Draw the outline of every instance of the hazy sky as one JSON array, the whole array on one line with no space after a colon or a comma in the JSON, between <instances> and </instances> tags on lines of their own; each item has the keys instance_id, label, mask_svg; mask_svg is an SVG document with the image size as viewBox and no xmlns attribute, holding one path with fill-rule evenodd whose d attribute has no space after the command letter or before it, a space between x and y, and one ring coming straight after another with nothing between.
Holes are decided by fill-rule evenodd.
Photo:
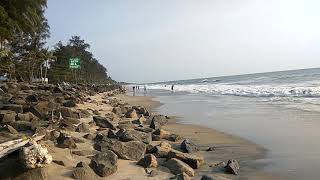
<instances>
[{"instance_id":1,"label":"hazy sky","mask_svg":"<svg viewBox=\"0 0 320 180\"><path fill-rule=\"evenodd\" d=\"M195 78L269 71L306 68L313 67L320 67L320 1L316 0L89 0L49 0L46 14L51 28L51 37L48 45L52 45L60 40L65 41L73 35L79 35L92 45L91 49L96 57L107 67L110 74L115 80L131 82L148 82Z\"/></svg>"}]
</instances>

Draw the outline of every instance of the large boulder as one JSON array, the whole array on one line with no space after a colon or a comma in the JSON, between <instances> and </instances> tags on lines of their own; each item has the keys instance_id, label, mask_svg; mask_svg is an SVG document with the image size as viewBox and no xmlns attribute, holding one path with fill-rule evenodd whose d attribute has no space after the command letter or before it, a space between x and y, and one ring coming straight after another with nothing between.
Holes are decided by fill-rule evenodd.
<instances>
[{"instance_id":1,"label":"large boulder","mask_svg":"<svg viewBox=\"0 0 320 180\"><path fill-rule=\"evenodd\" d=\"M124 142L116 141L106 140L98 143L99 150L103 152L107 150L111 150L118 155L119 158L129 160L133 160L137 161L144 157L144 155L146 151L146 146L144 143L137 141Z\"/></svg>"},{"instance_id":2,"label":"large boulder","mask_svg":"<svg viewBox=\"0 0 320 180\"><path fill-rule=\"evenodd\" d=\"M108 150L101 153L95 155L91 160L90 166L95 172L97 174L102 177L104 177L112 174L116 172L118 168L117 155L111 151Z\"/></svg>"},{"instance_id":3,"label":"large boulder","mask_svg":"<svg viewBox=\"0 0 320 180\"><path fill-rule=\"evenodd\" d=\"M198 169L204 162L204 158L202 156L193 154L183 153L175 150L171 150L168 154L167 158L175 158L180 160L186 163L194 169Z\"/></svg>"},{"instance_id":4,"label":"large boulder","mask_svg":"<svg viewBox=\"0 0 320 180\"><path fill-rule=\"evenodd\" d=\"M188 165L181 161L175 158L171 158L173 159L169 159L164 165L174 174L177 175L182 173L186 173L189 176L193 177L195 174L194 170Z\"/></svg>"},{"instance_id":5,"label":"large boulder","mask_svg":"<svg viewBox=\"0 0 320 180\"><path fill-rule=\"evenodd\" d=\"M43 167L51 163L52 161L52 157L48 152L47 148L36 143L36 142L32 142L28 145L30 146L23 147L20 151L19 155L21 163L23 164L25 168L30 169L36 168Z\"/></svg>"},{"instance_id":6,"label":"large boulder","mask_svg":"<svg viewBox=\"0 0 320 180\"><path fill-rule=\"evenodd\" d=\"M201 180L231 180L231 179L216 175L203 175L201 178Z\"/></svg>"},{"instance_id":7,"label":"large boulder","mask_svg":"<svg viewBox=\"0 0 320 180\"><path fill-rule=\"evenodd\" d=\"M103 128L107 128L111 129L116 130L116 125L111 121L105 117L98 116L94 116L93 119L95 121L96 125L101 127Z\"/></svg>"},{"instance_id":8,"label":"large boulder","mask_svg":"<svg viewBox=\"0 0 320 180\"><path fill-rule=\"evenodd\" d=\"M168 156L168 154L172 149L170 144L166 142L161 142L160 144L154 147L150 150L150 153L152 153L158 158L164 158Z\"/></svg>"},{"instance_id":9,"label":"large boulder","mask_svg":"<svg viewBox=\"0 0 320 180\"><path fill-rule=\"evenodd\" d=\"M172 180L191 180L191 179L186 173L183 173L179 174L169 179Z\"/></svg>"},{"instance_id":10,"label":"large boulder","mask_svg":"<svg viewBox=\"0 0 320 180\"><path fill-rule=\"evenodd\" d=\"M112 112L119 116L122 116L122 112L120 107L114 107L112 110Z\"/></svg>"},{"instance_id":11,"label":"large boulder","mask_svg":"<svg viewBox=\"0 0 320 180\"><path fill-rule=\"evenodd\" d=\"M157 168L158 164L157 159L153 154L148 154L143 157L145 158L143 158L137 162L137 165L139 165L145 168Z\"/></svg>"},{"instance_id":12,"label":"large boulder","mask_svg":"<svg viewBox=\"0 0 320 180\"><path fill-rule=\"evenodd\" d=\"M9 179L16 180L48 180L48 172L47 168L36 168L34 169L30 169L14 177L13 177Z\"/></svg>"},{"instance_id":13,"label":"large boulder","mask_svg":"<svg viewBox=\"0 0 320 180\"><path fill-rule=\"evenodd\" d=\"M226 172L231 174L238 175L239 173L240 166L239 165L237 161L233 159L229 160L228 161L226 167L225 165L225 170Z\"/></svg>"},{"instance_id":14,"label":"large boulder","mask_svg":"<svg viewBox=\"0 0 320 180\"><path fill-rule=\"evenodd\" d=\"M16 112L9 110L0 110L0 123L5 124L11 123L15 121L15 118L17 114Z\"/></svg>"},{"instance_id":15,"label":"large boulder","mask_svg":"<svg viewBox=\"0 0 320 180\"><path fill-rule=\"evenodd\" d=\"M129 130L120 129L116 134L119 138L120 140L125 142L132 141L139 141L143 142L147 144L151 143L152 139L151 133L146 133L134 130L128 129Z\"/></svg>"},{"instance_id":16,"label":"large boulder","mask_svg":"<svg viewBox=\"0 0 320 180\"><path fill-rule=\"evenodd\" d=\"M34 103L38 102L38 99L36 95L30 95L26 97L25 100L27 103Z\"/></svg>"},{"instance_id":17,"label":"large boulder","mask_svg":"<svg viewBox=\"0 0 320 180\"><path fill-rule=\"evenodd\" d=\"M188 153L194 153L200 150L198 148L193 142L188 139L185 139L181 144L181 149Z\"/></svg>"},{"instance_id":18,"label":"large boulder","mask_svg":"<svg viewBox=\"0 0 320 180\"><path fill-rule=\"evenodd\" d=\"M160 139L162 139L170 136L171 133L162 129L156 129L153 133L153 135L155 135L159 136Z\"/></svg>"},{"instance_id":19,"label":"large boulder","mask_svg":"<svg viewBox=\"0 0 320 180\"><path fill-rule=\"evenodd\" d=\"M150 114L147 109L141 106L132 106L133 110L134 108L138 114L146 116L150 116Z\"/></svg>"},{"instance_id":20,"label":"large boulder","mask_svg":"<svg viewBox=\"0 0 320 180\"><path fill-rule=\"evenodd\" d=\"M39 119L35 116L35 115L30 112L25 112L27 113L18 113L16 117L16 120L19 121L31 121Z\"/></svg>"}]
</instances>

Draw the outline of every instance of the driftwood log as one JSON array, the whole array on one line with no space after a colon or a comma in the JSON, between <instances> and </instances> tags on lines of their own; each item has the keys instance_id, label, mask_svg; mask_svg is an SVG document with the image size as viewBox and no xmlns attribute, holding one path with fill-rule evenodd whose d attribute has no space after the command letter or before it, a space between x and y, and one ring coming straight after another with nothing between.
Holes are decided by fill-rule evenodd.
<instances>
[{"instance_id":1,"label":"driftwood log","mask_svg":"<svg viewBox=\"0 0 320 180\"><path fill-rule=\"evenodd\" d=\"M5 142L0 144L0 158L1 158L23 147L29 142L32 141L38 141L42 139L45 135L35 135L30 138L22 138Z\"/></svg>"}]
</instances>

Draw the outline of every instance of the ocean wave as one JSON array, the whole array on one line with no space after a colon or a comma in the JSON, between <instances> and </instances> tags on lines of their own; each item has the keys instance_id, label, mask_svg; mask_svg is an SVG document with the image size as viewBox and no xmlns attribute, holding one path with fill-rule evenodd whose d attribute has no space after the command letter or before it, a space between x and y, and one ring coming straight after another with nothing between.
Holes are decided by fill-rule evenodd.
<instances>
[{"instance_id":1,"label":"ocean wave","mask_svg":"<svg viewBox=\"0 0 320 180\"><path fill-rule=\"evenodd\" d=\"M232 95L236 96L257 97L320 97L320 86L306 86L290 84L286 85L241 85L219 84L212 84L200 85L190 84L188 85L175 85L174 88L175 91L194 93L204 93L216 95ZM164 86L162 83L157 85L149 85L147 89L152 89L171 90L171 86Z\"/></svg>"}]
</instances>

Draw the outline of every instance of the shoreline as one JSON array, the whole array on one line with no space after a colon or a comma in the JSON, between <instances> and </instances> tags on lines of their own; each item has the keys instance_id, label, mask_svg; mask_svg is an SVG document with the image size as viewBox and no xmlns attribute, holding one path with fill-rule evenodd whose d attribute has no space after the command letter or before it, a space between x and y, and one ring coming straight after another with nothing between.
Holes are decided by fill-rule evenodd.
<instances>
[{"instance_id":1,"label":"shoreline","mask_svg":"<svg viewBox=\"0 0 320 180\"><path fill-rule=\"evenodd\" d=\"M199 146L206 161L206 165L198 170L197 171L197 176L193 177L196 179L201 177L202 175L210 173L215 175L232 179L257 179L261 180L274 179L289 179L280 175L278 175L263 171L264 164L257 162L265 157L268 150L263 147L243 138L217 130L213 128L210 128L199 125L188 124L184 124L181 117L170 117L169 123L164 126L164 129L170 132L179 134L184 138L190 139ZM143 106L149 109L153 112L157 112L157 108L164 104L159 101L153 99L155 98L151 96L139 96L121 95L117 95L117 97L130 105L138 105ZM219 172L219 170L212 170L211 166L221 162L225 162L229 159L237 159L240 163L240 176L234 176ZM205 152L206 148L214 146L216 151L210 152Z\"/></svg>"}]
</instances>

